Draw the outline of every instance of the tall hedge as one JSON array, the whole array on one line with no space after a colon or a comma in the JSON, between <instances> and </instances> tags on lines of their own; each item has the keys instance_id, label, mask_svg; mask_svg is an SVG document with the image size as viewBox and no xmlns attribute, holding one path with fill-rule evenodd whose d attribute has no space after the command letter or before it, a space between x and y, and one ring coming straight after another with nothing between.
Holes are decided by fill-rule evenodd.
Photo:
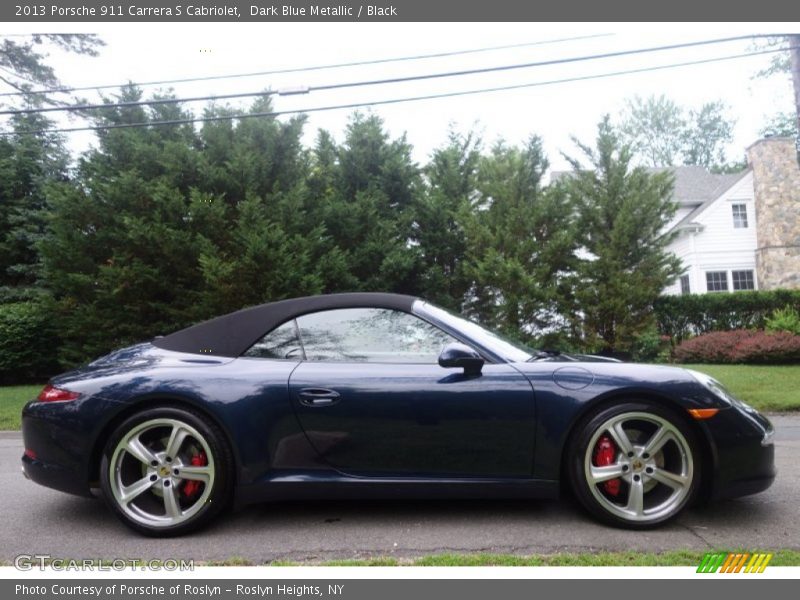
<instances>
[{"instance_id":1,"label":"tall hedge","mask_svg":"<svg viewBox=\"0 0 800 600\"><path fill-rule=\"evenodd\" d=\"M738 329L760 329L765 327L766 320L775 310L790 307L800 310L800 290L775 290L771 291L746 291L727 293L717 293L664 296L659 297L653 305L659 333L669 336L675 344L690 336L716 331L726 331Z\"/></svg>"},{"instance_id":2,"label":"tall hedge","mask_svg":"<svg viewBox=\"0 0 800 600\"><path fill-rule=\"evenodd\" d=\"M53 322L46 304L39 301L0 304L0 385L15 383L38 382L45 380L60 370L57 359L58 347L58 340Z\"/></svg>"}]
</instances>

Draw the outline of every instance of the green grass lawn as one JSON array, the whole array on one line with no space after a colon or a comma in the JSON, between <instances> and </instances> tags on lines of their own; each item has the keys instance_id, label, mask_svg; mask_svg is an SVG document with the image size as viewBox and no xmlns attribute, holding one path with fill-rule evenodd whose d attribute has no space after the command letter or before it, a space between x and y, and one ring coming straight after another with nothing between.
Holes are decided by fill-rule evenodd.
<instances>
[{"instance_id":1,"label":"green grass lawn","mask_svg":"<svg viewBox=\"0 0 800 600\"><path fill-rule=\"evenodd\" d=\"M285 560L264 562L252 561L242 557L233 557L225 560L195 561L195 566L358 566L425 566L444 567L507 566L577 566L585 567L600 566L683 566L698 567L707 551L703 550L676 550L657 553L633 552L562 553L533 555L520 555L485 553L466 554L462 553L444 553L411 558L401 558L388 556L320 561L289 561ZM750 548L719 548L712 552L761 552L774 554L768 566L800 566L800 551ZM93 560L93 564L111 564L110 560ZM0 566L10 566L9 562L0 560Z\"/></svg>"},{"instance_id":2,"label":"green grass lawn","mask_svg":"<svg viewBox=\"0 0 800 600\"><path fill-rule=\"evenodd\" d=\"M0 387L0 430L18 430L20 427L20 413L23 406L30 400L36 397L44 385L24 385L22 386L8 386Z\"/></svg>"},{"instance_id":3,"label":"green grass lawn","mask_svg":"<svg viewBox=\"0 0 800 600\"><path fill-rule=\"evenodd\" d=\"M749 365L679 365L706 373L719 381L736 397L763 411L783 411L800 410L800 365L761 366Z\"/></svg>"},{"instance_id":4,"label":"green grass lawn","mask_svg":"<svg viewBox=\"0 0 800 600\"><path fill-rule=\"evenodd\" d=\"M691 566L695 567L699 565L706 551L680 550L658 553L618 552L578 553L567 553L521 556L505 554L480 553L474 554L452 554L448 553L424 556L417 558L380 557L311 562L278 561L265 563L272 566L295 566L304 565L333 566ZM768 565L772 566L800 566L800 552L793 550L756 550L748 548L729 550L748 552L769 552L775 554ZM248 566L257 564L242 558L232 558L225 561L212 561L207 564L218 566Z\"/></svg>"},{"instance_id":5,"label":"green grass lawn","mask_svg":"<svg viewBox=\"0 0 800 600\"><path fill-rule=\"evenodd\" d=\"M679 365L706 373L719 380L736 396L760 410L767 411L783 411L800 410L800 365L776 366L730 365ZM11 430L20 428L20 412L23 405L38 394L43 385L0 386L0 430Z\"/></svg>"},{"instance_id":6,"label":"green grass lawn","mask_svg":"<svg viewBox=\"0 0 800 600\"><path fill-rule=\"evenodd\" d=\"M412 558L383 556L355 559L344 559L321 561L252 561L242 557L233 557L225 560L195 561L195 566L352 566L360 567L385 566L420 566L451 567L500 566L578 566L584 567L603 566L683 566L698 567L707 551L703 550L676 550L657 553L633 552L562 553L533 555L520 555L485 553L466 554L462 553L443 553ZM768 566L800 566L800 551L750 548L714 549L713 552L761 552L774 554ZM91 560L92 564L111 564L111 560ZM0 560L0 566L10 566L10 562Z\"/></svg>"}]
</instances>

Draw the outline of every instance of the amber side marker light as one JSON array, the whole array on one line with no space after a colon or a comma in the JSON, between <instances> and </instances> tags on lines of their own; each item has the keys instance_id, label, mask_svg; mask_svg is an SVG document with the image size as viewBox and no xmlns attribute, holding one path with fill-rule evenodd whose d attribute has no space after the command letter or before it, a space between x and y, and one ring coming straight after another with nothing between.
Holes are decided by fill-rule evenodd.
<instances>
[{"instance_id":1,"label":"amber side marker light","mask_svg":"<svg viewBox=\"0 0 800 600\"><path fill-rule=\"evenodd\" d=\"M708 419L714 416L719 412L719 408L707 408L705 409L688 409L688 413L696 420L703 420Z\"/></svg>"}]
</instances>

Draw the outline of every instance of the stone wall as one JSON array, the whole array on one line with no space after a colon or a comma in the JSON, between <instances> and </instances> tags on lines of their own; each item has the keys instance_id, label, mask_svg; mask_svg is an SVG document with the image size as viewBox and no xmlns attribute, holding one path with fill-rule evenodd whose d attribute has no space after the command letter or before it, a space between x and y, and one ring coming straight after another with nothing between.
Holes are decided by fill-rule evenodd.
<instances>
[{"instance_id":1,"label":"stone wall","mask_svg":"<svg viewBox=\"0 0 800 600\"><path fill-rule=\"evenodd\" d=\"M765 290L780 288L800 288L800 171L793 138L768 138L758 141L747 149L748 162L753 170L756 214L757 238L756 260L758 287Z\"/></svg>"}]
</instances>

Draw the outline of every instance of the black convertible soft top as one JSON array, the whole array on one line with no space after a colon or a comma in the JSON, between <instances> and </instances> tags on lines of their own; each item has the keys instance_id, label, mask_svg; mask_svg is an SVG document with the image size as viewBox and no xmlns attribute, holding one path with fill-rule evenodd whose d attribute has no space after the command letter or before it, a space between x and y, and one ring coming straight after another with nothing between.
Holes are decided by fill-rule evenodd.
<instances>
[{"instance_id":1,"label":"black convertible soft top","mask_svg":"<svg viewBox=\"0 0 800 600\"><path fill-rule=\"evenodd\" d=\"M383 293L344 293L296 298L250 307L197 324L152 341L153 345L163 349L180 352L231 357L240 356L265 334L286 321L304 314L338 308L363 308L368 307L394 309L409 312L417 298L411 296Z\"/></svg>"}]
</instances>

